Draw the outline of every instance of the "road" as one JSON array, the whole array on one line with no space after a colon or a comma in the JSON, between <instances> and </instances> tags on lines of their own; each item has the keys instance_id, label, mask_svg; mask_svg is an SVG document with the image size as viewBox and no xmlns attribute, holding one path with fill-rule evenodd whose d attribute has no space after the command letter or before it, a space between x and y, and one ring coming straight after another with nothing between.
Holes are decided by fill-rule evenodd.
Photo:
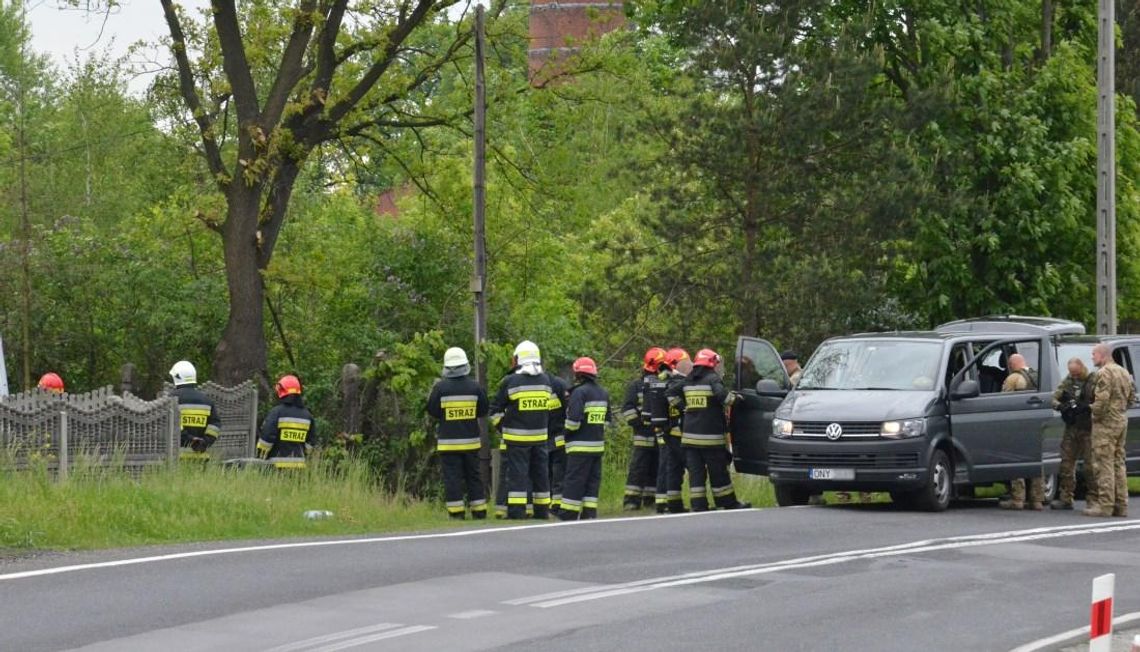
<instances>
[{"instance_id":1,"label":"road","mask_svg":"<svg viewBox=\"0 0 1140 652\"><path fill-rule=\"evenodd\" d=\"M757 510L455 531L408 536L256 546L196 546L62 556L0 565L0 650L270 650L300 652L347 650L540 650L544 651L639 650L1008 650L1026 642L1087 623L1091 578L1105 572L1117 572L1117 612L1140 611L1140 519L1089 519L1076 512L1006 513L987 503L934 514L904 512L887 505Z\"/></svg>"}]
</instances>

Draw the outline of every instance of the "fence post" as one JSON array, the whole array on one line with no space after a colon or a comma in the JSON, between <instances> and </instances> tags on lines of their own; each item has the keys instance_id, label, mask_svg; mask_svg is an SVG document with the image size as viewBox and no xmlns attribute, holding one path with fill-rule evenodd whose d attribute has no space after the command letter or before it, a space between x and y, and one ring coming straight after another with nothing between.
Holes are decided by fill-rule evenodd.
<instances>
[{"instance_id":1,"label":"fence post","mask_svg":"<svg viewBox=\"0 0 1140 652\"><path fill-rule=\"evenodd\" d=\"M256 384L251 384L250 390L252 393L252 397L250 412L250 434L247 444L246 457L256 457L255 449L258 436L258 421L257 423L259 394Z\"/></svg>"},{"instance_id":2,"label":"fence post","mask_svg":"<svg viewBox=\"0 0 1140 652\"><path fill-rule=\"evenodd\" d=\"M341 383L343 400L342 413L342 424L343 432L347 434L356 434L361 432L360 403L361 369L353 363L343 365Z\"/></svg>"},{"instance_id":3,"label":"fence post","mask_svg":"<svg viewBox=\"0 0 1140 652\"><path fill-rule=\"evenodd\" d=\"M129 394L136 394L136 366L128 362L121 366L120 387L120 394L124 395Z\"/></svg>"},{"instance_id":4,"label":"fence post","mask_svg":"<svg viewBox=\"0 0 1140 652\"><path fill-rule=\"evenodd\" d=\"M61 410L60 415L59 452L58 461L59 465L58 474L59 481L67 480L69 476L69 450L68 415L66 410Z\"/></svg>"},{"instance_id":5,"label":"fence post","mask_svg":"<svg viewBox=\"0 0 1140 652\"><path fill-rule=\"evenodd\" d=\"M168 401L169 419L170 424L168 442L169 456L169 462L174 463L178 461L181 433L180 411L179 410L177 399L169 395L164 398Z\"/></svg>"}]
</instances>

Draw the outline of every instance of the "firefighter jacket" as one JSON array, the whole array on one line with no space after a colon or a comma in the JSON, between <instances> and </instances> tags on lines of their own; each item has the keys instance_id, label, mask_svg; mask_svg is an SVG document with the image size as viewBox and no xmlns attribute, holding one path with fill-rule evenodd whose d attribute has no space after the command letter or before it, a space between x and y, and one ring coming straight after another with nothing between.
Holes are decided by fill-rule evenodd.
<instances>
[{"instance_id":1,"label":"firefighter jacket","mask_svg":"<svg viewBox=\"0 0 1140 652\"><path fill-rule=\"evenodd\" d=\"M718 374L713 370L706 367L696 367L684 381L670 387L667 391L670 403L684 409L684 416L682 424L682 446L704 447L721 446L726 444L727 423L725 417L725 404L728 399L728 392Z\"/></svg>"},{"instance_id":2,"label":"firefighter jacket","mask_svg":"<svg viewBox=\"0 0 1140 652\"><path fill-rule=\"evenodd\" d=\"M678 387L682 385L686 379L685 375L677 371L671 371L666 381L666 389L664 393L664 397L669 410L668 415L668 425L666 430L666 434L681 438L682 422L684 414L684 407L683 403L675 404L669 400L668 395L671 388Z\"/></svg>"},{"instance_id":3,"label":"firefighter jacket","mask_svg":"<svg viewBox=\"0 0 1140 652\"><path fill-rule=\"evenodd\" d=\"M269 461L278 468L303 468L305 464L304 459L316 438L316 429L312 414L305 408L300 395L286 395L267 415L263 422L257 448L258 456Z\"/></svg>"},{"instance_id":4,"label":"firefighter jacket","mask_svg":"<svg viewBox=\"0 0 1140 652\"><path fill-rule=\"evenodd\" d=\"M584 380L571 390L566 416L566 455L600 455L604 452L605 426L609 419L609 397L606 391L593 380Z\"/></svg>"},{"instance_id":5,"label":"firefighter jacket","mask_svg":"<svg viewBox=\"0 0 1140 652\"><path fill-rule=\"evenodd\" d=\"M553 390L549 376L535 367L522 367L504 378L491 405L491 422L501 430L503 442L509 445L524 446L544 445L549 437L550 407Z\"/></svg>"},{"instance_id":6,"label":"firefighter jacket","mask_svg":"<svg viewBox=\"0 0 1140 652\"><path fill-rule=\"evenodd\" d=\"M180 446L184 448L189 447L194 439L201 439L203 448L196 452L200 453L214 443L220 434L220 419L214 403L194 385L183 385L174 389L172 395L178 398L180 417L181 437Z\"/></svg>"},{"instance_id":7,"label":"firefighter jacket","mask_svg":"<svg viewBox=\"0 0 1140 652\"><path fill-rule=\"evenodd\" d=\"M552 394L548 406L550 414L548 427L549 433L548 447L552 449L563 448L565 444L564 434L567 408L566 403L569 397L569 390L567 384L561 377L550 375Z\"/></svg>"},{"instance_id":8,"label":"firefighter jacket","mask_svg":"<svg viewBox=\"0 0 1140 652\"><path fill-rule=\"evenodd\" d=\"M656 436L650 411L650 406L654 395L665 390L665 383L655 373L645 372L642 377L632 382L628 386L622 408L622 418L633 428L633 442L635 447L651 448L656 446Z\"/></svg>"},{"instance_id":9,"label":"firefighter jacket","mask_svg":"<svg viewBox=\"0 0 1140 652\"><path fill-rule=\"evenodd\" d=\"M652 427L655 433L664 434L670 430L670 420L671 407L665 394L672 375L670 371L666 370L658 374L657 378L661 383L654 383L653 387L644 395Z\"/></svg>"},{"instance_id":10,"label":"firefighter jacket","mask_svg":"<svg viewBox=\"0 0 1140 652\"><path fill-rule=\"evenodd\" d=\"M485 392L474 379L468 376L451 378L443 378L434 385L428 398L427 409L428 414L438 421L437 436L437 451L442 453L476 451L480 449L480 434L478 419L488 415L488 400Z\"/></svg>"}]
</instances>

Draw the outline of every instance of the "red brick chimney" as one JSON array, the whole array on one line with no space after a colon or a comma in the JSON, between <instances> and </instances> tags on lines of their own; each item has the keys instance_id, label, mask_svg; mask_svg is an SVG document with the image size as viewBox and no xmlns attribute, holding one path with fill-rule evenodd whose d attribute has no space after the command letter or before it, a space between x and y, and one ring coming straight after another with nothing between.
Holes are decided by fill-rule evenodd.
<instances>
[{"instance_id":1,"label":"red brick chimney","mask_svg":"<svg viewBox=\"0 0 1140 652\"><path fill-rule=\"evenodd\" d=\"M609 0L573 0L562 2L547 0L531 0L529 20L530 49L528 55L531 84L540 86L558 73L560 63L575 54L584 42L621 27L625 21L622 2Z\"/></svg>"}]
</instances>

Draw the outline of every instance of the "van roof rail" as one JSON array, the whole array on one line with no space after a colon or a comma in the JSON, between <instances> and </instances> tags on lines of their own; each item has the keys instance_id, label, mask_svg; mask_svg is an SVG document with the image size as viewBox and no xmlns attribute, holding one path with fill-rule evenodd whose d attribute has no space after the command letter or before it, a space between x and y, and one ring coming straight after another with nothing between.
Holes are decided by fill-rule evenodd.
<instances>
[{"instance_id":1,"label":"van roof rail","mask_svg":"<svg viewBox=\"0 0 1140 652\"><path fill-rule=\"evenodd\" d=\"M935 330L941 333L970 332L1021 333L1040 333L1058 335L1082 335L1086 333L1085 327L1081 322L1049 317L1012 315L988 315L984 316L953 321L939 325Z\"/></svg>"}]
</instances>

